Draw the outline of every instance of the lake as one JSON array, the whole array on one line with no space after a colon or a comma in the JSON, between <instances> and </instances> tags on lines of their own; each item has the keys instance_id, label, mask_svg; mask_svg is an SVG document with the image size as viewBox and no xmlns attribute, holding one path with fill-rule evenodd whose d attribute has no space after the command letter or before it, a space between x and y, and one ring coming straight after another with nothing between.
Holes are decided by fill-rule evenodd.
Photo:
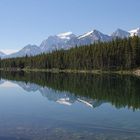
<instances>
[{"instance_id":1,"label":"lake","mask_svg":"<svg viewBox=\"0 0 140 140\"><path fill-rule=\"evenodd\" d=\"M138 77L123 75L112 75L106 74L102 75L88 74L45 73L33 72L7 72L1 71L0 74L1 79L0 82L0 140L58 140L56 139L65 140L124 140L140 140L140 78Z\"/></svg>"}]
</instances>

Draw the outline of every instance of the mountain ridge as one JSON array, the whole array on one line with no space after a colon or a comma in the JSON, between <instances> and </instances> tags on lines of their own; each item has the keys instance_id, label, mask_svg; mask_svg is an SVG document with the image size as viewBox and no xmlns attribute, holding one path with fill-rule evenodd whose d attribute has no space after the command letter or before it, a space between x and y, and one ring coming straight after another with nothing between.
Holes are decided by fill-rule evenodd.
<instances>
[{"instance_id":1,"label":"mountain ridge","mask_svg":"<svg viewBox=\"0 0 140 140\"><path fill-rule=\"evenodd\" d=\"M70 32L61 33L57 35L49 36L47 39L43 40L39 46L35 45L31 45L29 44L27 45L17 52L7 55L2 52L0 52L0 57L3 58L8 58L23 57L27 55L30 56L34 56L43 53L47 53L51 52L55 50L65 49L66 50L76 46L87 45L89 45L99 41L103 42L107 42L112 40L116 38L126 38L131 37L135 35L140 36L140 28L138 28L128 31L126 31L122 29L119 28L110 35L105 34L95 29L83 34L78 36Z\"/></svg>"}]
</instances>

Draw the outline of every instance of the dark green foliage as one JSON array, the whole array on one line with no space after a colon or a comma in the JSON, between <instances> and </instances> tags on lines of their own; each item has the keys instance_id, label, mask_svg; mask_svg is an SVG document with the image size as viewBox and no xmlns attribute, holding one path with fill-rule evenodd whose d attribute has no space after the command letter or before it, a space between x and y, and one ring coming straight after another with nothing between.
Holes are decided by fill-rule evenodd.
<instances>
[{"instance_id":1,"label":"dark green foliage","mask_svg":"<svg viewBox=\"0 0 140 140\"><path fill-rule=\"evenodd\" d=\"M57 50L51 53L43 54L37 55L39 56L29 57L28 56L21 58L16 58L6 59L0 60L1 68L17 68L24 69L22 68L37 69L67 69L88 70L98 69L107 70L114 70L131 69L136 68L140 66L140 38L136 36L135 36L131 38L121 39L117 39L110 42L99 42L88 46L84 46L72 48L69 50Z\"/></svg>"}]
</instances>

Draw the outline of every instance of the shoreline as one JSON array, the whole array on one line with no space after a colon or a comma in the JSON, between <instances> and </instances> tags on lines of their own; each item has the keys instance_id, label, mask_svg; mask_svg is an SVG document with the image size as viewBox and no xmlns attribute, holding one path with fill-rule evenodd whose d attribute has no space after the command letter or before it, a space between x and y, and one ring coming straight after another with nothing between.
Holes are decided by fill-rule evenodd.
<instances>
[{"instance_id":1,"label":"shoreline","mask_svg":"<svg viewBox=\"0 0 140 140\"><path fill-rule=\"evenodd\" d=\"M8 69L3 69L1 68L0 70L5 71L18 71L33 72L45 72L60 73L80 73L87 74L85 73L90 74L90 73L93 74L114 74L127 75L131 75L140 76L140 69L126 70L74 70L70 69L72 70L68 69L61 70L59 69L10 69L6 68Z\"/></svg>"}]
</instances>

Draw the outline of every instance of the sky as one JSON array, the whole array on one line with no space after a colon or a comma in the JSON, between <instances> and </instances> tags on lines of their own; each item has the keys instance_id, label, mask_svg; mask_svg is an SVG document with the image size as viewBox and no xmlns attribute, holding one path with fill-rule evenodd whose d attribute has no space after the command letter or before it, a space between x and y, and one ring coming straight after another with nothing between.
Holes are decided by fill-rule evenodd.
<instances>
[{"instance_id":1,"label":"sky","mask_svg":"<svg viewBox=\"0 0 140 140\"><path fill-rule=\"evenodd\" d=\"M33 44L40 45L42 41L48 37L48 36L58 34L64 32L72 31L74 34L79 35L92 30L96 29L106 34L110 34L118 28L126 30L130 30L134 28L134 29L140 27L140 0L0 0L0 50L8 54L19 50L28 44Z\"/></svg>"}]
</instances>

